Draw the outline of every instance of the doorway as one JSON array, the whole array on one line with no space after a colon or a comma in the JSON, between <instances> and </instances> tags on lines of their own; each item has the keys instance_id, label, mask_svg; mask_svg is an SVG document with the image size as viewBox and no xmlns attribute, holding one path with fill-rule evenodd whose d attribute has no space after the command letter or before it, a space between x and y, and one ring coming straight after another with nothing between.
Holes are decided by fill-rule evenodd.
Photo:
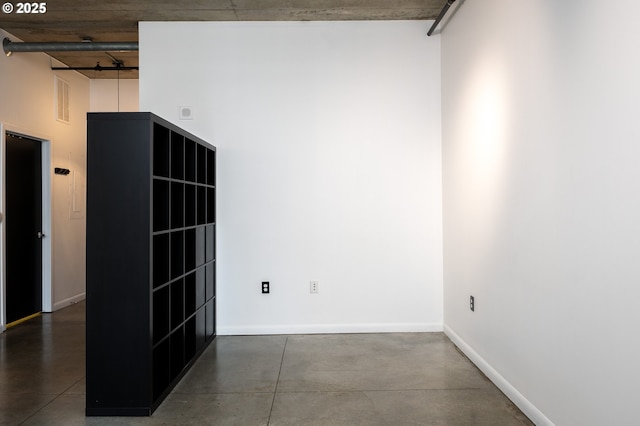
<instances>
[{"instance_id":1,"label":"doorway","mask_svg":"<svg viewBox=\"0 0 640 426\"><path fill-rule=\"evenodd\" d=\"M42 202L43 198L42 187L42 141L10 132L5 132L5 208L4 217L6 234L5 293L5 304L6 324L8 325L42 312L43 277L42 270L43 247L42 240L46 237L43 231Z\"/></svg>"}]
</instances>

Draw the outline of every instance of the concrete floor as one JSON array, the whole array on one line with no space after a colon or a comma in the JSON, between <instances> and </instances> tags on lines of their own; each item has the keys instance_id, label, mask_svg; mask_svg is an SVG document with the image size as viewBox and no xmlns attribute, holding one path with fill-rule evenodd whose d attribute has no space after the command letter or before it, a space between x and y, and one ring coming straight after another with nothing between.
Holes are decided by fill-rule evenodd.
<instances>
[{"instance_id":1,"label":"concrete floor","mask_svg":"<svg viewBox=\"0 0 640 426\"><path fill-rule=\"evenodd\" d=\"M85 418L84 302L52 314L46 314L10 329L0 336L0 424L5 425L207 425L501 425L532 424L477 368L458 352L446 336L440 333L261 336L220 336L214 341L152 416L143 418Z\"/></svg>"}]
</instances>

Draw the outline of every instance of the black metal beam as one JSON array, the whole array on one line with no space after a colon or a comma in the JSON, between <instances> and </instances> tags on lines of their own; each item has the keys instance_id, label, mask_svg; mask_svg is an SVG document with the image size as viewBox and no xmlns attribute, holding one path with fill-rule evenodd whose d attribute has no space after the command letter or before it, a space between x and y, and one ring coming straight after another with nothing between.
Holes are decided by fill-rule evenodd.
<instances>
[{"instance_id":1,"label":"black metal beam","mask_svg":"<svg viewBox=\"0 0 640 426\"><path fill-rule=\"evenodd\" d=\"M139 70L139 67L123 66L103 67L99 65L92 67L52 67L51 70L65 70L86 71L122 71Z\"/></svg>"},{"instance_id":2,"label":"black metal beam","mask_svg":"<svg viewBox=\"0 0 640 426\"><path fill-rule=\"evenodd\" d=\"M447 2L443 8L433 24L426 35L431 36L439 24L440 22L444 17L451 6L456 0L447 0Z\"/></svg>"}]
</instances>

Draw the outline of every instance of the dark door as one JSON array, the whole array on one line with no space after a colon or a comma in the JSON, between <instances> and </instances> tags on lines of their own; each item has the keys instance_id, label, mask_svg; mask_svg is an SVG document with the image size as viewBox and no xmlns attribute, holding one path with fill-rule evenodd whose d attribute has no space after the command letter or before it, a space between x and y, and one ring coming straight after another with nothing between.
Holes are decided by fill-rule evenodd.
<instances>
[{"instance_id":1,"label":"dark door","mask_svg":"<svg viewBox=\"0 0 640 426\"><path fill-rule=\"evenodd\" d=\"M6 231L6 316L7 324L41 311L42 307L42 207L42 175L41 142L25 137L20 137L6 133L6 207L5 211Z\"/></svg>"}]
</instances>

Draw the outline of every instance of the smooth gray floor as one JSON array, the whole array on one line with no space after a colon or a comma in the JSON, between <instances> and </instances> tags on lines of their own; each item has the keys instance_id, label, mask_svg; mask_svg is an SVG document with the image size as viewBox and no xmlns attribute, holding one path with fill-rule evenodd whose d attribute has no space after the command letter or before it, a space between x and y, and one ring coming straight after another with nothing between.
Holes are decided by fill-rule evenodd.
<instances>
[{"instance_id":1,"label":"smooth gray floor","mask_svg":"<svg viewBox=\"0 0 640 426\"><path fill-rule=\"evenodd\" d=\"M51 314L47 314L12 328L0 336L0 424L5 425L242 425L512 425L532 424L519 410L459 352L443 333L259 336L218 336L154 414L147 418L85 418L84 302Z\"/></svg>"}]
</instances>

